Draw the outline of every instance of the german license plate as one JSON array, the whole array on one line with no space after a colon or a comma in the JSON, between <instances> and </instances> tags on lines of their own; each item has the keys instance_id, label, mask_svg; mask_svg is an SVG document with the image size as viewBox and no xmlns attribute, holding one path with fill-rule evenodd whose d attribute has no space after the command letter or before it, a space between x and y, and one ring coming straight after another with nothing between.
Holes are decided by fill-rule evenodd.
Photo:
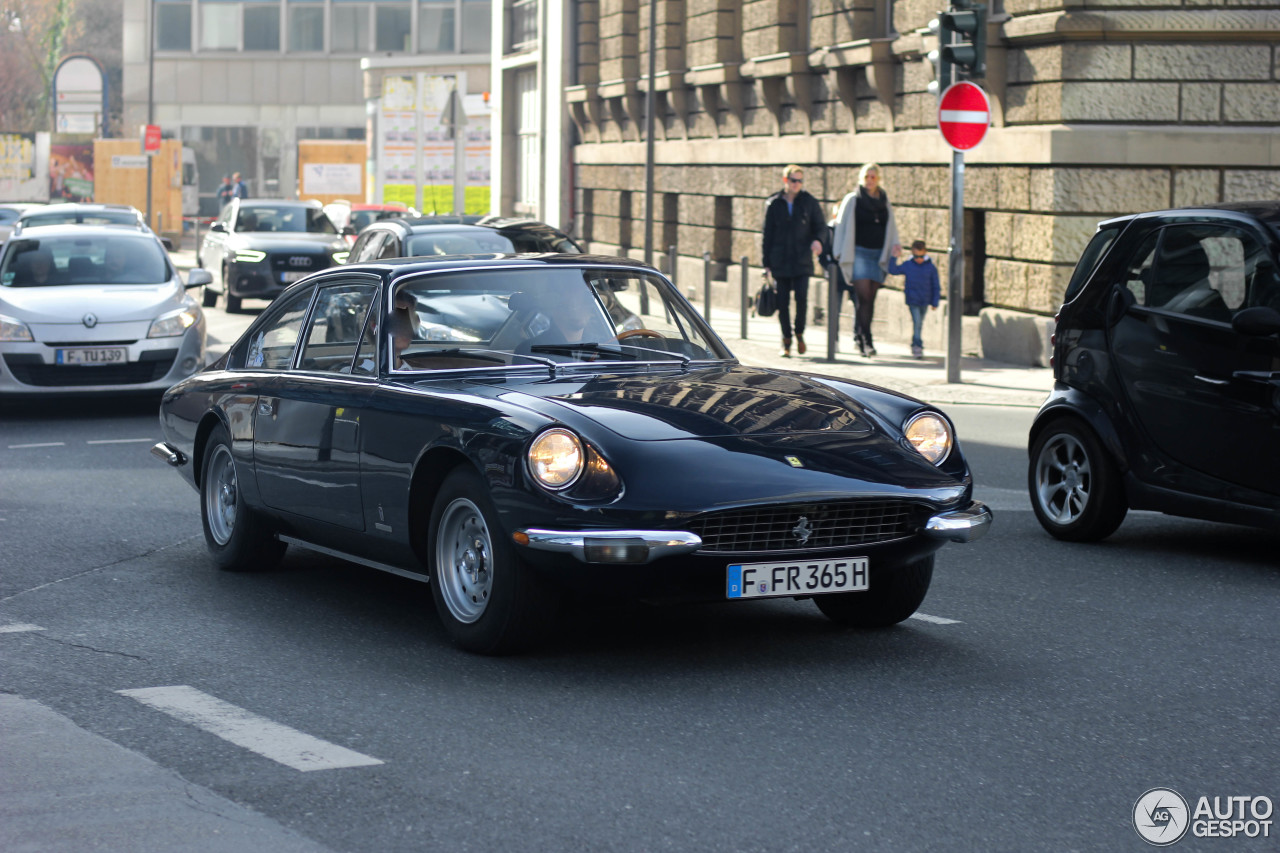
<instances>
[{"instance_id":1,"label":"german license plate","mask_svg":"<svg viewBox=\"0 0 1280 853\"><path fill-rule=\"evenodd\" d=\"M123 347L99 347L95 348L59 349L56 352L56 363L60 365L91 366L118 364L127 362L127 349Z\"/></svg>"},{"instance_id":2,"label":"german license plate","mask_svg":"<svg viewBox=\"0 0 1280 853\"><path fill-rule=\"evenodd\" d=\"M846 557L829 559L729 565L727 572L727 598L731 599L802 596L841 592L864 591L869 588L868 557Z\"/></svg>"},{"instance_id":3,"label":"german license plate","mask_svg":"<svg viewBox=\"0 0 1280 853\"><path fill-rule=\"evenodd\" d=\"M295 282L305 277L310 273L306 272L299 272L292 271L288 272L282 272L280 275L282 283L290 283Z\"/></svg>"}]
</instances>

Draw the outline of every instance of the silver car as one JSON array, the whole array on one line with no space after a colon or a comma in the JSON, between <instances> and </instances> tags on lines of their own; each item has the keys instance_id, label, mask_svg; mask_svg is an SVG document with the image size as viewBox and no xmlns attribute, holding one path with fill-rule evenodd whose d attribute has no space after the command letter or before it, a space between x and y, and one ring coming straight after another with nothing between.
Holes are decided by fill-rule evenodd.
<instances>
[{"instance_id":1,"label":"silver car","mask_svg":"<svg viewBox=\"0 0 1280 853\"><path fill-rule=\"evenodd\" d=\"M206 320L200 305L185 291L209 284L209 273L194 269L184 284L156 235L126 226L57 225L26 229L11 237L0 252L0 394L51 394L99 392L161 391L202 368L206 361Z\"/></svg>"}]
</instances>

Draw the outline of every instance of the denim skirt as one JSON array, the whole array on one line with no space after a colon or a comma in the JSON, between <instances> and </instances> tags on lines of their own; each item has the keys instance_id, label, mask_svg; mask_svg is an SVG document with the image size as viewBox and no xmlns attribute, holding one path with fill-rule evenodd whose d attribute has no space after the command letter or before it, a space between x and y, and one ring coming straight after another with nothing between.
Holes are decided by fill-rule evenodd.
<instances>
[{"instance_id":1,"label":"denim skirt","mask_svg":"<svg viewBox=\"0 0 1280 853\"><path fill-rule=\"evenodd\" d=\"M879 260L882 250L862 247L855 247L854 270L854 280L869 279L882 284L885 277L885 271L880 267Z\"/></svg>"}]
</instances>

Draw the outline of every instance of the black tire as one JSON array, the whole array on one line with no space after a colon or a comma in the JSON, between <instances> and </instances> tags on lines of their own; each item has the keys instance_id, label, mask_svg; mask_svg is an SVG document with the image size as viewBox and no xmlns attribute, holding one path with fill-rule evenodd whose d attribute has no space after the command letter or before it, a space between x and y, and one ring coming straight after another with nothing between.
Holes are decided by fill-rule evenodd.
<instances>
[{"instance_id":1,"label":"black tire","mask_svg":"<svg viewBox=\"0 0 1280 853\"><path fill-rule=\"evenodd\" d=\"M561 596L521 560L513 543L502 529L484 481L475 470L462 465L447 474L434 503L431 515L431 592L444 629L455 645L470 652L491 655L509 654L530 648L546 636L558 613Z\"/></svg>"},{"instance_id":2,"label":"black tire","mask_svg":"<svg viewBox=\"0 0 1280 853\"><path fill-rule=\"evenodd\" d=\"M200 492L202 521L207 548L220 569L238 572L265 571L277 566L286 549L286 545L275 539L269 526L240 499L235 463L229 438L224 427L219 424L210 435L204 452Z\"/></svg>"},{"instance_id":3,"label":"black tire","mask_svg":"<svg viewBox=\"0 0 1280 853\"><path fill-rule=\"evenodd\" d=\"M892 570L872 566L867 591L816 595L813 600L821 612L834 622L846 627L867 629L884 628L900 623L916 612L926 595L930 586L934 567L934 554Z\"/></svg>"},{"instance_id":4,"label":"black tire","mask_svg":"<svg viewBox=\"0 0 1280 853\"><path fill-rule=\"evenodd\" d=\"M211 308L215 306L217 301L217 292L208 287L204 287L202 293L202 306L205 308Z\"/></svg>"},{"instance_id":5,"label":"black tire","mask_svg":"<svg viewBox=\"0 0 1280 853\"><path fill-rule=\"evenodd\" d=\"M1042 527L1054 537L1067 541L1100 541L1113 533L1125 518L1128 508L1117 466L1090 429L1074 420L1064 419L1049 424L1040 434L1032 446L1028 471L1028 487L1034 512Z\"/></svg>"}]
</instances>

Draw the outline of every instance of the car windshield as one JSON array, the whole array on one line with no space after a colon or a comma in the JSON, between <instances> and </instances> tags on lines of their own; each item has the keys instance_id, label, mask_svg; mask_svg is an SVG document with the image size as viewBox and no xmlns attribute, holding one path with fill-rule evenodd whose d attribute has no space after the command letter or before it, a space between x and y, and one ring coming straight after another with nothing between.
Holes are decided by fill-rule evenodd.
<instances>
[{"instance_id":1,"label":"car windshield","mask_svg":"<svg viewBox=\"0 0 1280 853\"><path fill-rule=\"evenodd\" d=\"M401 210L356 210L351 212L350 225L358 231L375 221L405 217L408 212Z\"/></svg>"},{"instance_id":2,"label":"car windshield","mask_svg":"<svg viewBox=\"0 0 1280 853\"><path fill-rule=\"evenodd\" d=\"M24 227L70 224L102 225L113 224L136 225L140 223L137 214L129 210L51 210L25 213L20 219L20 224Z\"/></svg>"},{"instance_id":3,"label":"car windshield","mask_svg":"<svg viewBox=\"0 0 1280 853\"><path fill-rule=\"evenodd\" d=\"M413 257L464 254L515 253L519 251L511 241L498 232L479 228L465 231L433 230L423 233L412 235L407 242L407 255Z\"/></svg>"},{"instance_id":4,"label":"car windshield","mask_svg":"<svg viewBox=\"0 0 1280 853\"><path fill-rule=\"evenodd\" d=\"M297 205L244 205L240 210L235 225L235 232L317 233L337 235L337 230L321 209Z\"/></svg>"},{"instance_id":5,"label":"car windshield","mask_svg":"<svg viewBox=\"0 0 1280 853\"><path fill-rule=\"evenodd\" d=\"M173 275L163 247L153 239L145 239L130 233L106 235L78 236L64 235L11 240L0 267L0 285L8 287L27 287L90 284L159 284L168 281Z\"/></svg>"},{"instance_id":6,"label":"car windshield","mask_svg":"<svg viewBox=\"0 0 1280 853\"><path fill-rule=\"evenodd\" d=\"M690 361L733 358L729 352L663 277L634 270L541 268L434 273L398 286L385 330L395 370L429 370L586 362Z\"/></svg>"}]
</instances>

